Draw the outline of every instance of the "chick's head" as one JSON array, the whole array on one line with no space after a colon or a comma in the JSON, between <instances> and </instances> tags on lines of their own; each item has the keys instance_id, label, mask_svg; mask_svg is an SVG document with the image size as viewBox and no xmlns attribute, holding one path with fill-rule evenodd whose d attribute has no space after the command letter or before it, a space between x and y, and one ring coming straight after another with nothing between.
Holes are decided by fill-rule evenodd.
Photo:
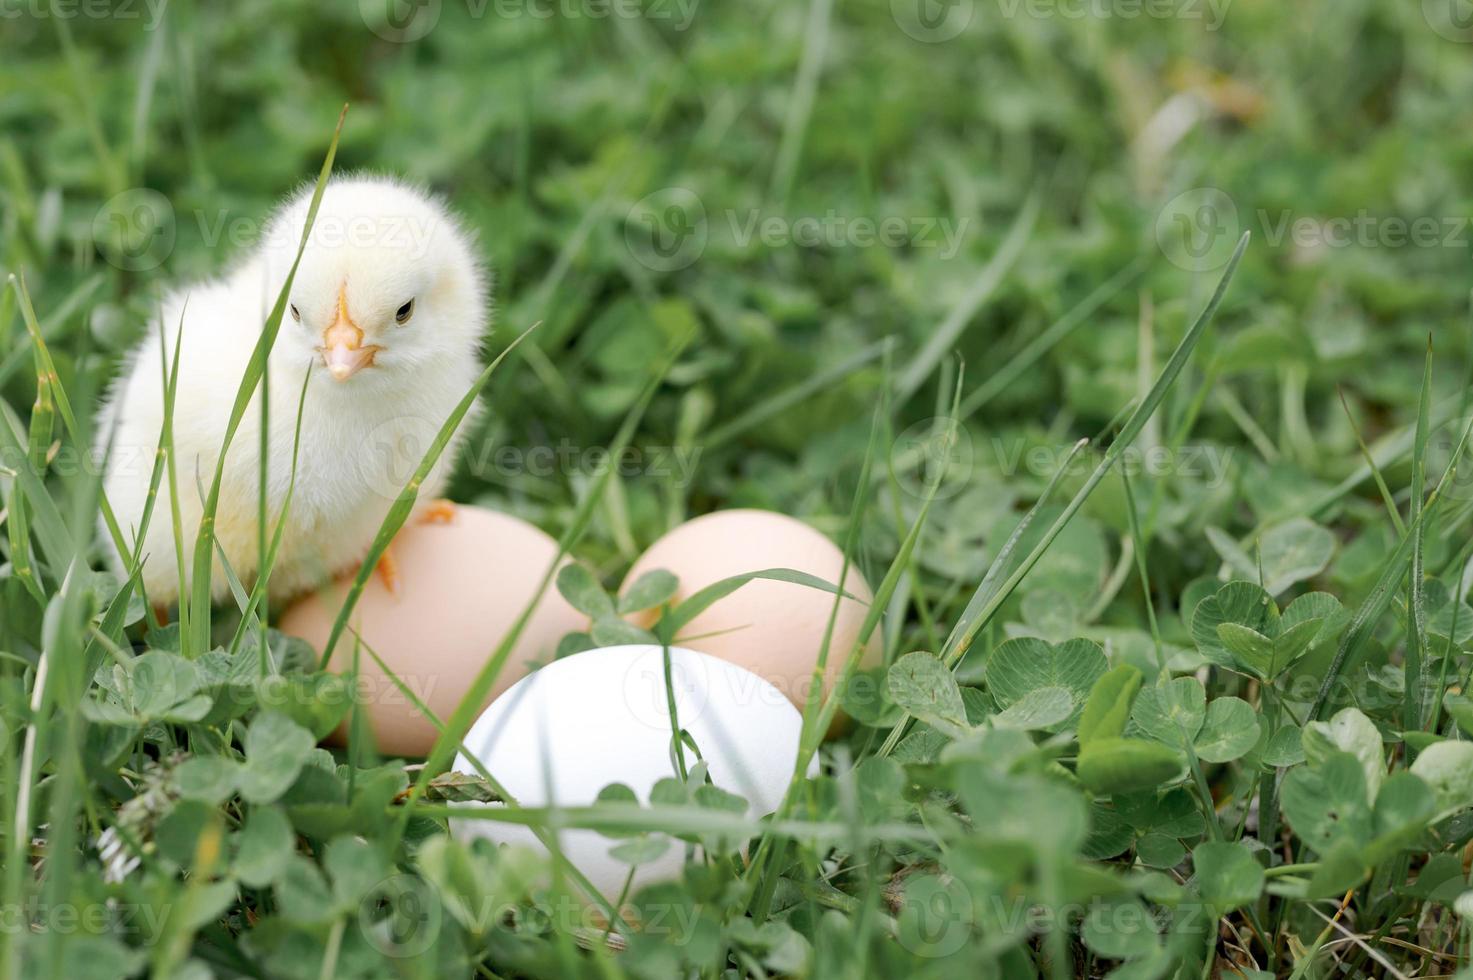
<instances>
[{"instance_id":1,"label":"chick's head","mask_svg":"<svg viewBox=\"0 0 1473 980\"><path fill-rule=\"evenodd\" d=\"M485 276L468 236L440 202L418 188L387 178L354 176L332 180L326 187L289 294L289 304L275 350L305 362L314 359L337 384L367 391L389 389L416 379L452 360L475 359L486 321ZM310 189L287 204L278 215L267 243L272 271L284 280L304 228L311 197Z\"/></svg>"}]
</instances>

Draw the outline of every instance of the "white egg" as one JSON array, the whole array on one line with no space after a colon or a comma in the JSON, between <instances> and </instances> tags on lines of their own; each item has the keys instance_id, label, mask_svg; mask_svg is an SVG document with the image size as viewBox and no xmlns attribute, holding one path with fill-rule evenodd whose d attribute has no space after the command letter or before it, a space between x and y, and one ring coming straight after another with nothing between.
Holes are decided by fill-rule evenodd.
<instances>
[{"instance_id":1,"label":"white egg","mask_svg":"<svg viewBox=\"0 0 1473 980\"><path fill-rule=\"evenodd\" d=\"M644 803L656 781L675 776L670 748L672 734L662 648L655 645L628 645L593 650L555 661L517 682L486 709L463 742L521 807L590 805L608 783L627 784ZM753 818L776 810L792 775L799 748L801 716L782 692L756 674L716 657L683 648L671 648L672 685L679 724L694 738L715 785L746 798ZM562 830L557 843L563 854L611 901L619 896L630 867L607 853L620 842L590 830ZM527 827L466 817L452 820L452 831L462 840L484 837L500 843L542 846ZM638 868L633 887L678 877L684 858L684 843L677 841L659 858ZM454 769L473 774L476 770L462 753ZM697 761L687 749L688 764ZM815 757L808 773L818 769Z\"/></svg>"}]
</instances>

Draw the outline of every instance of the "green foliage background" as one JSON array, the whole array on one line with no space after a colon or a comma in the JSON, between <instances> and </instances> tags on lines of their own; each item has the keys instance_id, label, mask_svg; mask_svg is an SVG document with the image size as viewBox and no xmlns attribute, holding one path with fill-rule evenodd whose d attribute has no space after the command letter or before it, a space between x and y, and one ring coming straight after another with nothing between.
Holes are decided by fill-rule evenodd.
<instances>
[{"instance_id":1,"label":"green foliage background","mask_svg":"<svg viewBox=\"0 0 1473 980\"><path fill-rule=\"evenodd\" d=\"M0 976L869 975L1453 975L1466 961L1472 905L1460 853L1473 837L1468 576L1473 492L1454 462L1470 393L1468 245L1473 204L1473 40L1449 3L1339 0L1057 4L1041 0L551 3L115 3L36 3L0 7L0 270L25 280L46 354L27 332L18 279L0 301L6 537L0 544L0 831L5 847ZM496 352L536 320L544 324L493 376L452 496L518 514L561 537L607 587L667 528L712 509L754 505L802 517L835 537L883 594L886 665L849 736L823 748L824 776L795 790L787 829L733 828L717 801L675 784L651 811L669 833L710 845L681 881L631 898L647 925L661 914L681 927L633 931L609 953L604 929L542 865L452 843L442 804L485 787L437 784L410 814L403 766L309 748L338 719L309 651L271 633L267 668L305 691L293 716L262 709L261 649L197 650L176 632L144 631L139 598L99 575L92 474L61 463L81 444L98 394L147 323L161 285L212 275L250 247L252 224L320 167L341 104L347 104L336 168L401 173L440 190L476 231L496 279ZM1154 418L1014 589L995 592L1075 495L1205 305L1242 231L1253 235L1224 303ZM695 465L600 476L588 451L610 444L675 341L685 339L630 443L649 463L678 450ZM496 462L505 446L572 452L553 472ZM942 431L946 473L913 463ZM889 218L905 240L875 243L863 230ZM142 862L121 876L106 837ZM633 819L610 798L588 818ZM1046 490L1077 439L1094 440ZM1009 534L1048 493L1011 553ZM762 837L743 861L732 836Z\"/></svg>"}]
</instances>

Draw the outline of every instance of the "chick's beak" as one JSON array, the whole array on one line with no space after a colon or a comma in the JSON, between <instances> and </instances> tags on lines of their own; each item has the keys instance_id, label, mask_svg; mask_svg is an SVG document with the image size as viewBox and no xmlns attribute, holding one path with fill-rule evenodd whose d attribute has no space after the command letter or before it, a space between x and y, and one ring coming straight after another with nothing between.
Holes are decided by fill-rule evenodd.
<instances>
[{"instance_id":1,"label":"chick's beak","mask_svg":"<svg viewBox=\"0 0 1473 980\"><path fill-rule=\"evenodd\" d=\"M323 343L320 349L324 364L335 381L342 382L365 367L372 365L375 353L381 348L374 345L363 345L364 333L352 319L348 312L345 286L340 290L337 317L323 334Z\"/></svg>"}]
</instances>

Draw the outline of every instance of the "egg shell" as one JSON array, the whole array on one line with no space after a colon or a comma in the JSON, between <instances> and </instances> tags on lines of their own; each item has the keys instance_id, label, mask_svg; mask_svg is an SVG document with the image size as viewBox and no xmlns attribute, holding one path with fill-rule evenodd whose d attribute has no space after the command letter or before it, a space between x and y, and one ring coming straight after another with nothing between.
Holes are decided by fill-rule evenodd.
<instances>
[{"instance_id":1,"label":"egg shell","mask_svg":"<svg viewBox=\"0 0 1473 980\"><path fill-rule=\"evenodd\" d=\"M457 505L449 523L410 523L396 537L391 547L398 580L392 594L378 575L371 576L349 622L398 677L443 720L449 718L466 690L535 594L543 576L558 554L556 541L532 525L515 517L476 507ZM359 657L359 699L381 753L418 757L427 754L437 736L434 727L365 651ZM587 630L588 620L548 586L492 688L487 704L539 664L553 660L559 639L569 632ZM351 578L347 576L322 593L303 598L280 618L279 628L323 649ZM330 666L340 672L351 668L353 637L346 632L335 646ZM343 743L347 731L341 727L328 740Z\"/></svg>"},{"instance_id":2,"label":"egg shell","mask_svg":"<svg viewBox=\"0 0 1473 980\"><path fill-rule=\"evenodd\" d=\"M481 715L463 742L520 807L591 805L607 784L624 783L645 803L657 780L675 776L670 750L672 731L661 646L625 645L582 652L547 665L515 684ZM780 691L753 673L718 658L687 649L671 647L671 685L680 726L693 736L715 785L745 798L752 818L778 808L797 760L803 718ZM620 841L589 830L560 830L558 848L610 900L617 899L630 867L607 854ZM451 820L452 832L462 840L482 839L543 849L543 845L526 826L470 818ZM677 841L660 857L637 868L633 887L677 878L684 863L684 845ZM455 760L454 769L474 775L475 769L463 754ZM809 775L817 772L817 758L810 761ZM687 749L688 766L697 760Z\"/></svg>"},{"instance_id":3,"label":"egg shell","mask_svg":"<svg viewBox=\"0 0 1473 980\"><path fill-rule=\"evenodd\" d=\"M834 594L800 584L760 579L751 581L713 604L683 628L675 642L750 669L781 689L801 711L805 702L835 599ZM678 526L653 543L634 564L622 585L625 590L649 570L666 569L679 578L677 602L720 580L752 571L789 567L837 584L845 562L842 551L822 533L795 518L762 510L738 509L707 514ZM859 570L851 565L841 588L855 598L842 599L834 625L825 672L825 691L831 689L859 635L873 595ZM877 629L864 649L860 667L878 664L882 650ZM652 610L634 618L646 627L656 619Z\"/></svg>"}]
</instances>

